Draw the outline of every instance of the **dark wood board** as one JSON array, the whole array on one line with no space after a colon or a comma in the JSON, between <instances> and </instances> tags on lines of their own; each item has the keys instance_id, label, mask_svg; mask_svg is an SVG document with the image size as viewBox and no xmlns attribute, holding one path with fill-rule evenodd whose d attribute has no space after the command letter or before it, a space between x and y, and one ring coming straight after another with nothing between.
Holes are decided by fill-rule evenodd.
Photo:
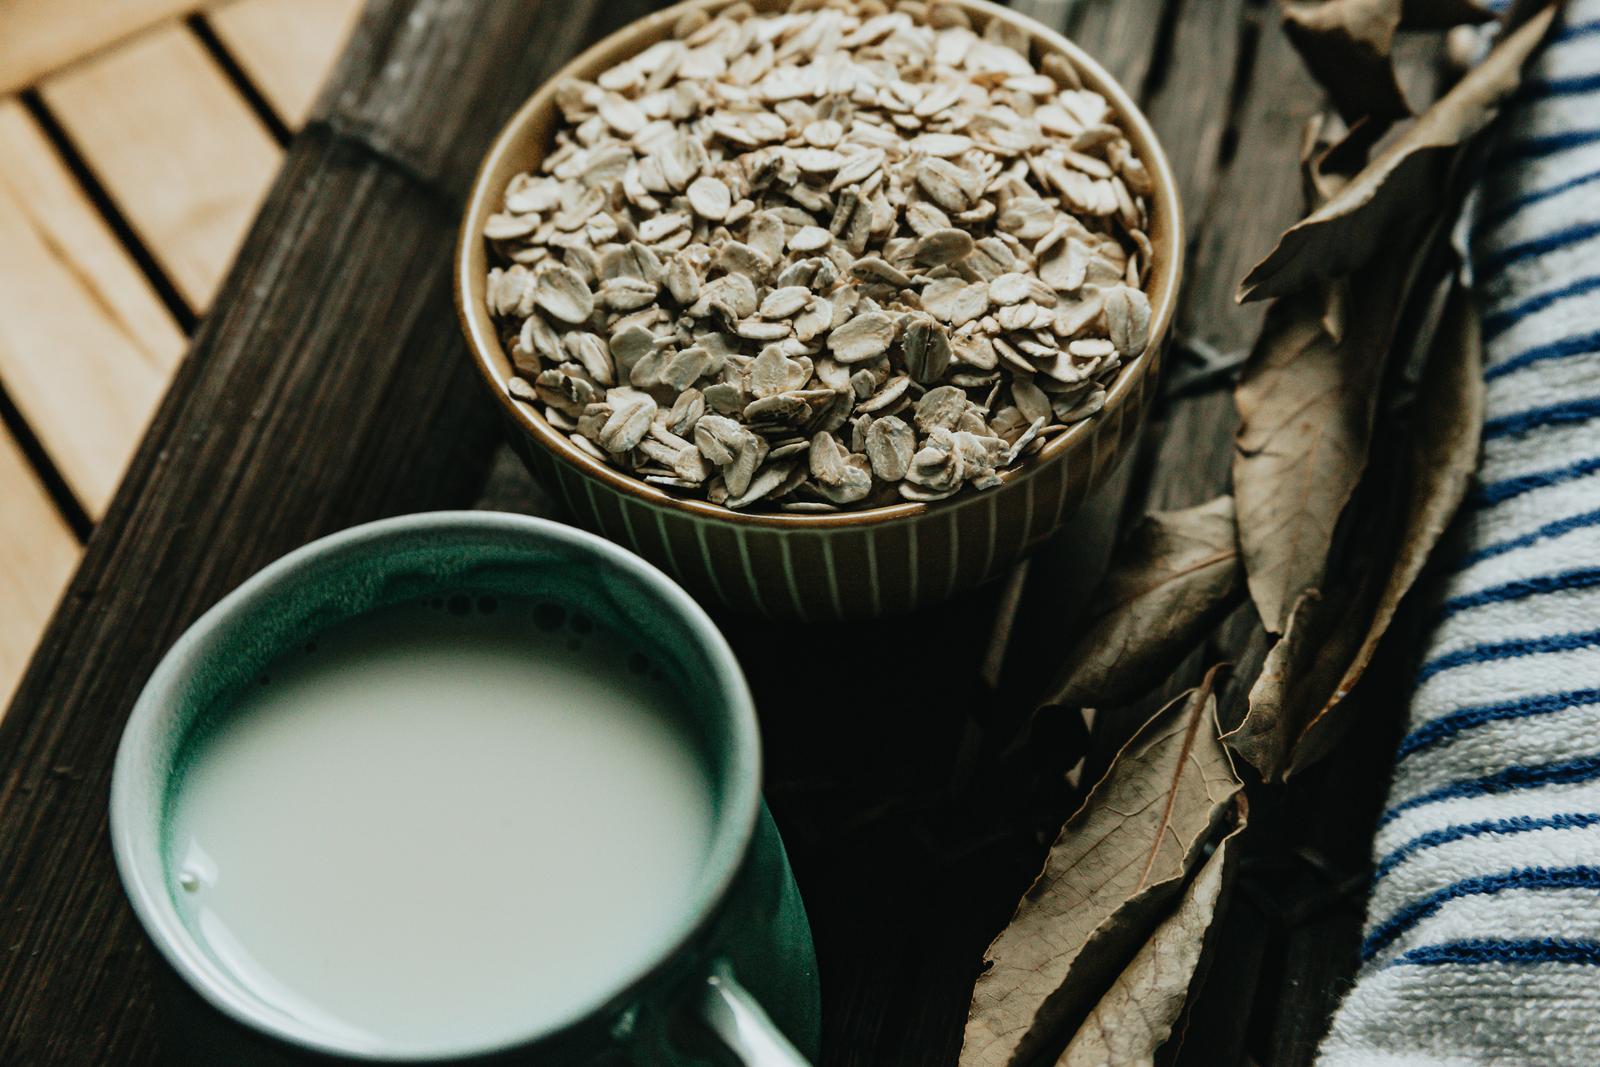
<instances>
[{"instance_id":1,"label":"dark wood board","mask_svg":"<svg viewBox=\"0 0 1600 1067\"><path fill-rule=\"evenodd\" d=\"M470 503L546 513L549 501L494 441L490 407L465 363L447 291L450 242L471 168L506 112L582 42L645 8L603 0L374 0L314 119L290 147L283 173L136 458L0 730L0 1064L156 1063L144 957L109 861L104 811L111 756L132 700L163 650L208 605L270 559L323 533L383 515ZM1063 773L1090 748L1076 721L1050 719L1023 749L1015 739L1076 597L1130 515L1204 499L1225 489L1234 418L1226 381L1167 404L1148 432L1145 450L1095 512L1030 565L999 677L984 672L994 618L1005 614L1003 588L983 589L938 609L869 626L767 626L725 618L764 716L769 800L789 842L816 931L824 985L825 1063L839 1067L954 1064L981 952L1035 872L1043 847L1080 795ZM1277 35L1273 8L1259 0L1030 0L1136 89L1178 164L1192 251L1180 334L1224 346L1248 343L1259 313L1232 307L1232 285L1296 209L1298 123L1322 104ZM1325 878L1293 860L1311 846L1334 866L1359 871L1389 762L1382 714L1327 767L1286 789L1264 794L1221 951L1180 1054L1186 1064L1308 1065L1339 985L1351 972L1359 906L1340 896L1300 935L1268 903L1325 897ZM1224 628L1203 659L1249 655L1254 617Z\"/></svg>"}]
</instances>

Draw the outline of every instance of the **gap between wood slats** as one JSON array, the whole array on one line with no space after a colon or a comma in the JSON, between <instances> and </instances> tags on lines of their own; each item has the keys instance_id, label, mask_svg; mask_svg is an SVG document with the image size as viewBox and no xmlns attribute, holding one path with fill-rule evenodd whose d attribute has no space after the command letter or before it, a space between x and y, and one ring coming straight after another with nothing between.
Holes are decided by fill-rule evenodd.
<instances>
[{"instance_id":1,"label":"gap between wood slats","mask_svg":"<svg viewBox=\"0 0 1600 1067\"><path fill-rule=\"evenodd\" d=\"M218 38L209 23L198 13L185 18L184 24L208 54L241 99L280 147L286 147L293 135L293 131L240 65L237 59Z\"/></svg>"},{"instance_id":2,"label":"gap between wood slats","mask_svg":"<svg viewBox=\"0 0 1600 1067\"><path fill-rule=\"evenodd\" d=\"M191 31L182 25L166 23L41 83L40 95L81 156L193 311L206 308L282 158L280 147Z\"/></svg>"},{"instance_id":3,"label":"gap between wood slats","mask_svg":"<svg viewBox=\"0 0 1600 1067\"><path fill-rule=\"evenodd\" d=\"M152 25L200 6L200 0L10 0L0 4L0 93L15 91L29 86L42 77L86 57Z\"/></svg>"},{"instance_id":4,"label":"gap between wood slats","mask_svg":"<svg viewBox=\"0 0 1600 1067\"><path fill-rule=\"evenodd\" d=\"M53 148L47 136L17 100L0 100L0 382L84 510L93 519L102 513L131 452L187 343L179 326Z\"/></svg>"},{"instance_id":5,"label":"gap between wood slats","mask_svg":"<svg viewBox=\"0 0 1600 1067\"><path fill-rule=\"evenodd\" d=\"M362 0L233 0L197 15L193 20L206 26L288 130L298 129L304 122L330 68L339 55L364 6Z\"/></svg>"}]
</instances>

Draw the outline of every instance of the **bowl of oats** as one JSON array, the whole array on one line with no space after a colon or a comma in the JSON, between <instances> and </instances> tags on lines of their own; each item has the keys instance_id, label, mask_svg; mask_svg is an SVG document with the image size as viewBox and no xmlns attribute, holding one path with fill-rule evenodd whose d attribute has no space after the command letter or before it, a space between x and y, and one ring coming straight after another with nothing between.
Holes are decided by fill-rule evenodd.
<instances>
[{"instance_id":1,"label":"bowl of oats","mask_svg":"<svg viewBox=\"0 0 1600 1067\"><path fill-rule=\"evenodd\" d=\"M884 616L936 602L998 575L1059 528L1130 450L1151 400L1181 278L1182 228L1173 176L1151 129L1126 92L1082 50L1032 20L981 0L885 3L880 0L691 0L638 21L585 51L525 103L492 145L473 186L457 250L456 301L471 350L521 456L581 523L651 559L705 601L777 617L817 619Z\"/></svg>"}]
</instances>

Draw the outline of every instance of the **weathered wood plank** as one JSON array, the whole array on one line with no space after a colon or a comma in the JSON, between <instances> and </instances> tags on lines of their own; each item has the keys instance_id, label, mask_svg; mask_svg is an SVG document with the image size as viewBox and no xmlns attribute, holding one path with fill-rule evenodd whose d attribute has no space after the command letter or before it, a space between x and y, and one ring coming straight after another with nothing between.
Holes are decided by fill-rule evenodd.
<instances>
[{"instance_id":1,"label":"weathered wood plank","mask_svg":"<svg viewBox=\"0 0 1600 1067\"><path fill-rule=\"evenodd\" d=\"M234 0L207 10L204 16L216 35L287 127L296 130L304 121L327 74L340 53L362 9L361 0Z\"/></svg>"},{"instance_id":2,"label":"weathered wood plank","mask_svg":"<svg viewBox=\"0 0 1600 1067\"><path fill-rule=\"evenodd\" d=\"M1134 99L1143 100L1146 81L1156 58L1157 39L1168 7L1168 0L1011 0L1011 8L1065 35L1084 48L1113 75Z\"/></svg>"},{"instance_id":3,"label":"weathered wood plank","mask_svg":"<svg viewBox=\"0 0 1600 1067\"><path fill-rule=\"evenodd\" d=\"M197 38L182 24L161 25L44 81L40 87L43 98L93 172L193 311L207 307L278 166L282 151Z\"/></svg>"},{"instance_id":4,"label":"weathered wood plank","mask_svg":"<svg viewBox=\"0 0 1600 1067\"><path fill-rule=\"evenodd\" d=\"M177 324L71 175L31 116L14 99L0 100L0 318L0 380L91 518L101 516L143 429L187 343Z\"/></svg>"},{"instance_id":5,"label":"weathered wood plank","mask_svg":"<svg viewBox=\"0 0 1600 1067\"><path fill-rule=\"evenodd\" d=\"M0 710L8 703L30 654L80 554L80 547L10 435L0 426L0 559L0 601L6 608L0 615Z\"/></svg>"},{"instance_id":6,"label":"weathered wood plank","mask_svg":"<svg viewBox=\"0 0 1600 1067\"><path fill-rule=\"evenodd\" d=\"M110 4L97 0L0 0L0 94L29 86L43 76L152 25L198 8L204 0L119 0Z\"/></svg>"},{"instance_id":7,"label":"weathered wood plank","mask_svg":"<svg viewBox=\"0 0 1600 1067\"><path fill-rule=\"evenodd\" d=\"M1111 72L1134 99L1145 102L1146 84L1156 58L1158 39L1170 6L1166 0L1077 0L1069 8L1068 35L1087 49L1091 55Z\"/></svg>"},{"instance_id":8,"label":"weathered wood plank","mask_svg":"<svg viewBox=\"0 0 1600 1067\"><path fill-rule=\"evenodd\" d=\"M1266 309L1262 303L1238 305L1233 297L1239 281L1251 265L1271 250L1279 233L1300 216L1303 206L1298 167L1303 131L1308 120L1322 110L1323 98L1275 17L1268 16L1259 30L1249 89L1235 117L1236 145L1205 206L1206 218L1179 321L1185 333L1224 349L1253 343Z\"/></svg>"},{"instance_id":9,"label":"weathered wood plank","mask_svg":"<svg viewBox=\"0 0 1600 1067\"><path fill-rule=\"evenodd\" d=\"M1192 238L1200 229L1218 176L1224 139L1232 117L1229 105L1234 90L1245 31L1246 0L1176 0L1168 64L1159 72L1159 81L1147 92L1146 112L1158 133L1174 172L1184 210L1188 236ZM1199 269L1195 262L1190 263L1189 276Z\"/></svg>"},{"instance_id":10,"label":"weathered wood plank","mask_svg":"<svg viewBox=\"0 0 1600 1067\"><path fill-rule=\"evenodd\" d=\"M1247 269L1270 249L1277 237L1303 210L1297 164L1305 121L1322 109L1322 93L1311 80L1275 18L1268 18L1258 32L1249 84L1230 123L1236 146L1211 181L1199 170L1187 171L1196 199L1190 201L1192 252L1176 329L1180 338L1197 340L1224 352L1250 347L1259 331L1264 304L1236 305L1234 291ZM1228 491L1235 415L1230 390L1220 381L1217 388L1173 403L1151 468L1158 473L1145 502L1149 510L1187 507ZM1173 103L1162 105L1163 130L1191 142L1197 151L1221 145L1228 131L1193 134L1194 117L1180 97L1201 90L1215 72L1200 54L1184 48L1174 54L1201 57L1184 79L1174 79L1162 95Z\"/></svg>"},{"instance_id":11,"label":"weathered wood plank","mask_svg":"<svg viewBox=\"0 0 1600 1067\"><path fill-rule=\"evenodd\" d=\"M449 293L450 248L470 171L504 116L615 9L599 1L502 3L491 0L374 2L334 78L333 110L312 121L297 139L265 208L141 446L0 728L0 989L0 1063L145 1065L156 1058L143 958L105 846L105 795L120 726L151 668L185 625L241 579L284 551L334 529L390 513L468 503L482 478L494 433L490 403L466 363ZM398 92L380 73L397 65L411 74Z\"/></svg>"}]
</instances>

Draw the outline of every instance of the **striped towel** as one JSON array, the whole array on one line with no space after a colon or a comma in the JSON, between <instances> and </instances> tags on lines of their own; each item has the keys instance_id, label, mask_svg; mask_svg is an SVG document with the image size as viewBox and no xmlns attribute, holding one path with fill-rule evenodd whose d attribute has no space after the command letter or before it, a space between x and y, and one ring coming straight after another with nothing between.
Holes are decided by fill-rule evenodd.
<instances>
[{"instance_id":1,"label":"striped towel","mask_svg":"<svg viewBox=\"0 0 1600 1067\"><path fill-rule=\"evenodd\" d=\"M1500 1065L1600 1066L1600 0L1573 0L1530 70L1526 91L1511 109L1478 194L1478 212L1471 226L1472 263L1485 324L1487 400L1483 456L1464 522L1464 553L1448 578L1400 746L1389 802L1375 833L1375 873L1359 975L1321 1049L1320 1067Z\"/></svg>"}]
</instances>

